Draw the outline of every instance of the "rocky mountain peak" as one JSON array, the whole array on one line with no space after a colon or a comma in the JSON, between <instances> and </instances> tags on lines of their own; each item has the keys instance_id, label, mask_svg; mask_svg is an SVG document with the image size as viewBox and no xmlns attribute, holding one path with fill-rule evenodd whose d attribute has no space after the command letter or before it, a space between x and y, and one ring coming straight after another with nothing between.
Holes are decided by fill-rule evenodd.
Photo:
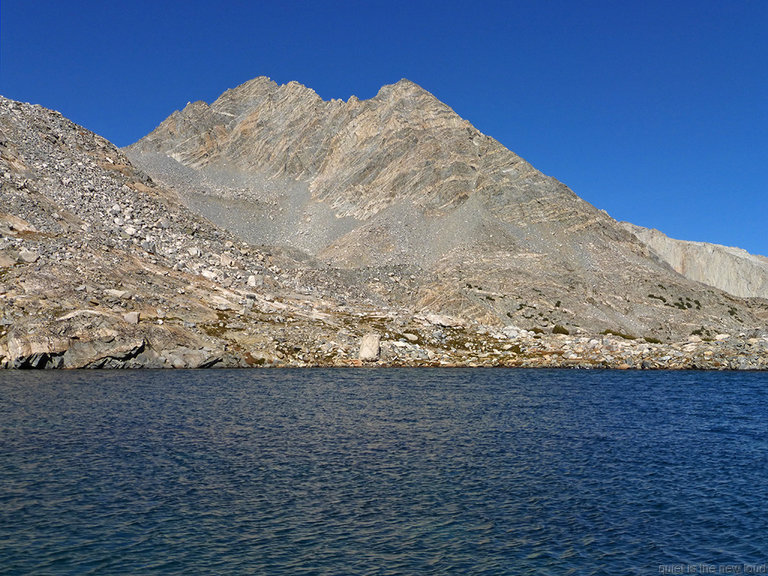
<instances>
[{"instance_id":1,"label":"rocky mountain peak","mask_svg":"<svg viewBox=\"0 0 768 576\"><path fill-rule=\"evenodd\" d=\"M251 242L299 249L337 269L354 270L384 266L413 267L432 277L412 297L418 308L430 308L489 324L536 325L544 330L553 325L607 327L629 333L669 334L699 329L681 317L691 301L732 320L725 303L676 273L635 236L554 179L544 175L500 143L483 134L425 89L406 79L383 87L369 100L323 101L314 91L295 82L280 86L262 77L225 93L199 118L189 117L182 132L156 131L126 150L130 158L158 181L176 190L194 209ZM660 285L684 300L682 308L663 306L673 294L657 294Z\"/></svg>"},{"instance_id":2,"label":"rocky mountain peak","mask_svg":"<svg viewBox=\"0 0 768 576\"><path fill-rule=\"evenodd\" d=\"M382 86L377 94L377 98L382 99L411 97L430 96L434 99L434 96L426 90L417 84L405 78L403 78L396 83Z\"/></svg>"},{"instance_id":3,"label":"rocky mountain peak","mask_svg":"<svg viewBox=\"0 0 768 576\"><path fill-rule=\"evenodd\" d=\"M500 182L537 175L535 170L491 138L486 137L423 88L406 79L384 87L370 100L324 101L312 90L296 82L280 86L263 76L227 91L209 107L189 107L173 114L152 133L128 149L138 156L149 152L172 158L184 166L237 172L236 177L287 178L307 184L314 198L327 201L338 217L366 218L402 200L415 201L432 209L459 204L490 183L480 166L490 158L496 163L505 163L508 170L493 177ZM402 186L410 178L412 185Z\"/></svg>"},{"instance_id":4,"label":"rocky mountain peak","mask_svg":"<svg viewBox=\"0 0 768 576\"><path fill-rule=\"evenodd\" d=\"M229 103L236 106L241 107L248 105L249 101L257 101L266 95L271 93L278 89L279 85L268 77L261 76L245 82L222 93L217 100L220 104Z\"/></svg>"},{"instance_id":5,"label":"rocky mountain peak","mask_svg":"<svg viewBox=\"0 0 768 576\"><path fill-rule=\"evenodd\" d=\"M349 365L364 361L398 365L768 368L768 300L743 300L679 275L631 233L453 113L407 83L401 87L414 98L374 98L360 102L322 101L300 85L278 86L265 78L224 94L214 104L190 103L125 152L53 111L0 98L0 367L183 367L277 365ZM365 343L376 342L375 351L364 353Z\"/></svg>"},{"instance_id":6,"label":"rocky mountain peak","mask_svg":"<svg viewBox=\"0 0 768 576\"><path fill-rule=\"evenodd\" d=\"M376 110L382 120L394 117L400 117L401 121L413 126L427 123L432 124L457 122L466 128L472 125L463 120L448 106L439 100L431 93L412 81L403 78L398 83L383 86L374 98L364 102L371 108Z\"/></svg>"}]
</instances>

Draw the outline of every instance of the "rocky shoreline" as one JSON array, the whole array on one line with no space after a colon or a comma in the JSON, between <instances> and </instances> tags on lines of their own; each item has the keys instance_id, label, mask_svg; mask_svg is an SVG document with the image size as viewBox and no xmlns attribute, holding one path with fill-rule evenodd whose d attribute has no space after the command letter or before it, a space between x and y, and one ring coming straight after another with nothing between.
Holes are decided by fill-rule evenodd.
<instances>
[{"instance_id":1,"label":"rocky shoreline","mask_svg":"<svg viewBox=\"0 0 768 576\"><path fill-rule=\"evenodd\" d=\"M523 337L495 346L459 353L441 350L427 352L428 360L414 363L410 357L405 363L398 357L394 360L382 359L378 363L382 365L475 366L495 366L529 368L536 368L672 370L768 370L768 338L752 338L744 339L721 335L722 340L704 341L695 338L684 343L660 344L625 339L620 337L598 335L573 338L552 336ZM402 342L394 342L389 345L398 348L409 347ZM411 354L419 355L419 350L411 347Z\"/></svg>"},{"instance_id":2,"label":"rocky shoreline","mask_svg":"<svg viewBox=\"0 0 768 576\"><path fill-rule=\"evenodd\" d=\"M768 337L720 334L711 339L692 336L685 342L659 343L615 334L585 335L539 334L524 330L499 332L480 327L445 326L424 320L411 322L407 332L393 333L403 323L392 322L393 330L383 333L367 332L361 336L343 329L324 342L308 341L321 336L309 325L301 326L301 320L279 336L238 337L234 331L242 331L245 324L241 318L219 323L220 339L209 341L207 346L199 342L186 346L167 342L158 328L165 326L161 318L154 318L148 326L136 326L133 331L96 330L89 326L89 336L102 335L99 339L83 340L76 337L46 338L31 341L26 337L3 334L4 345L0 347L0 368L150 368L355 367L487 367L648 370L768 370ZM92 318L96 313L79 312ZM221 347L221 339L230 344ZM123 323L134 322L132 316Z\"/></svg>"}]
</instances>

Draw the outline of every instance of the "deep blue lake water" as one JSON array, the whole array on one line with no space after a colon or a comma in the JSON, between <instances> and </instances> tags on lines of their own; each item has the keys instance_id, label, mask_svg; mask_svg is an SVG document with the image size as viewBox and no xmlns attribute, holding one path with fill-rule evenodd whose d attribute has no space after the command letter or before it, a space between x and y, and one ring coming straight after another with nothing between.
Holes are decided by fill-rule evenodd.
<instances>
[{"instance_id":1,"label":"deep blue lake water","mask_svg":"<svg viewBox=\"0 0 768 576\"><path fill-rule=\"evenodd\" d=\"M87 372L0 372L0 574L372 574L624 574L768 572L768 373L561 371L487 369L308 369L282 370Z\"/></svg>"}]
</instances>

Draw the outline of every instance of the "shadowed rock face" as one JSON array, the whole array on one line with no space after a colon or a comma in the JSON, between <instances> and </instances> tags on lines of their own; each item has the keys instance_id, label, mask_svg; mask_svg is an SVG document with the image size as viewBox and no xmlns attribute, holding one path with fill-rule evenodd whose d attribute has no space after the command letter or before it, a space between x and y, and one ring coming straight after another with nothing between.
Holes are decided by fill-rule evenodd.
<instances>
[{"instance_id":1,"label":"shadowed rock face","mask_svg":"<svg viewBox=\"0 0 768 576\"><path fill-rule=\"evenodd\" d=\"M192 208L251 241L299 248L336 268L355 269L387 265L415 267L425 274L407 304L442 311L493 325L513 324L550 330L556 324L592 330L614 328L633 333L679 335L711 323L728 324L732 319L721 296L680 276L612 218L577 197L565 185L542 174L492 138L485 136L422 88L406 80L385 87L371 100L323 101L315 92L295 82L280 86L266 78L258 78L226 92L210 106L198 101L171 115L155 131L126 150L130 158L158 180L176 189ZM647 296L662 285L668 301L699 302L698 315Z\"/></svg>"},{"instance_id":2,"label":"shadowed rock face","mask_svg":"<svg viewBox=\"0 0 768 576\"><path fill-rule=\"evenodd\" d=\"M746 298L758 297L768 299L768 257L750 254L743 249L702 242L681 241L670 238L657 230L644 228L628 223L621 224L649 246L652 251L679 273L689 279L719 288L733 295Z\"/></svg>"}]
</instances>

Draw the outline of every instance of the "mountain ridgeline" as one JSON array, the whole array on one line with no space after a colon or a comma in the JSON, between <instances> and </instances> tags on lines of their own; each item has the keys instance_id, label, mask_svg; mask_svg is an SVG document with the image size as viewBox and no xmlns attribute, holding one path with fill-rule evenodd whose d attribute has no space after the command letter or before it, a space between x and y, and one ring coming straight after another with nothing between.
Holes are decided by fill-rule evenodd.
<instances>
[{"instance_id":1,"label":"mountain ridgeline","mask_svg":"<svg viewBox=\"0 0 768 576\"><path fill-rule=\"evenodd\" d=\"M285 246L303 250L323 264L338 268L397 266L415 268L420 281L405 305L495 326L510 324L528 329L550 330L556 325L595 332L606 330L663 338L682 337L704 327L714 333L758 328L762 321L745 308L736 320L728 295L682 277L636 236L552 178L546 176L492 138L481 133L429 93L407 79L381 89L374 98L324 101L313 91L295 82L280 86L263 76L227 91L210 106L198 101L171 115L157 129L125 151L132 161L168 187L174 188L192 208L251 242Z\"/></svg>"},{"instance_id":2,"label":"mountain ridgeline","mask_svg":"<svg viewBox=\"0 0 768 576\"><path fill-rule=\"evenodd\" d=\"M0 368L191 368L217 366L348 366L368 362L384 365L768 369L768 300L750 291L764 288L760 257L729 261L736 251L714 251L719 276L740 277L739 286L691 263L699 258L686 246L681 266L675 255L681 251L648 239L643 230L620 224L468 123L429 93L407 79L383 88L373 99L325 100L295 81L281 86L262 77L228 91L210 105L197 101L172 114L144 139L122 150L52 110L0 97Z\"/></svg>"}]
</instances>

